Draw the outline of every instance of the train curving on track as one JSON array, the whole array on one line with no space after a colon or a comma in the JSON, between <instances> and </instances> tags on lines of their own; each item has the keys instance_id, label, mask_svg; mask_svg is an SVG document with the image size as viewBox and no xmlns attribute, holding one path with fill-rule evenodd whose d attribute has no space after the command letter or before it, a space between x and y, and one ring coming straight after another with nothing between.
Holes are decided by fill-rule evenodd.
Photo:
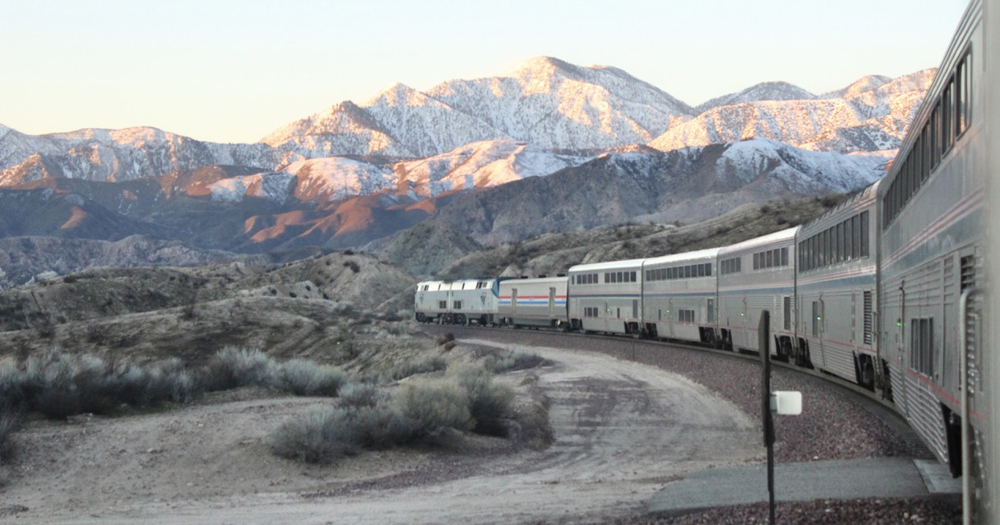
<instances>
[{"instance_id":1,"label":"train curving on track","mask_svg":"<svg viewBox=\"0 0 1000 525\"><path fill-rule=\"evenodd\" d=\"M770 311L774 358L825 372L865 388L890 401L955 477L963 475L966 521L1000 523L997 410L1000 387L1000 333L990 325L1000 311L996 294L990 294L987 281L997 282L1000 263L997 216L1000 146L1000 0L972 0L905 139L885 177L811 222L730 246L650 258L576 265L561 277L483 279L419 282L415 296L416 320L423 322L540 327L691 342L738 351L757 352L757 324L762 311Z\"/></svg>"}]
</instances>

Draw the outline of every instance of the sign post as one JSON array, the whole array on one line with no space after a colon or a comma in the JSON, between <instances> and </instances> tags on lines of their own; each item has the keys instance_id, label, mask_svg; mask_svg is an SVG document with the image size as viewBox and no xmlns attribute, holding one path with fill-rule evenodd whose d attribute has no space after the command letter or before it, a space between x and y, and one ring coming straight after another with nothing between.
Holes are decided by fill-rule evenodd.
<instances>
[{"instance_id":1,"label":"sign post","mask_svg":"<svg viewBox=\"0 0 1000 525\"><path fill-rule=\"evenodd\" d=\"M769 345L770 338L769 311L765 310L761 313L758 330L759 339L758 344L762 366L762 382L761 386L762 406L762 417L764 436L764 444L767 450L767 486L769 497L769 524L774 525L775 519L774 472L774 445L775 437L771 404L770 367L771 367Z\"/></svg>"}]
</instances>

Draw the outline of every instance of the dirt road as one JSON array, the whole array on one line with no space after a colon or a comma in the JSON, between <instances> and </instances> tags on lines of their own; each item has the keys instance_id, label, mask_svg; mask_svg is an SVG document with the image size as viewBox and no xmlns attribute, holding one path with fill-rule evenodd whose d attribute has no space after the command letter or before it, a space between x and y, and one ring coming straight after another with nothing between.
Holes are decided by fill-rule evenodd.
<instances>
[{"instance_id":1,"label":"dirt road","mask_svg":"<svg viewBox=\"0 0 1000 525\"><path fill-rule=\"evenodd\" d=\"M7 506L20 505L28 509L13 516L20 523L100 522L219 523L391 523L597 521L635 511L669 480L688 471L760 460L759 434L752 420L729 402L676 374L598 354L537 347L530 348L555 364L532 371L540 376L538 385L551 400L550 417L557 440L545 451L487 455L483 460L425 451L395 451L361 454L329 467L309 467L272 457L262 440L282 419L317 400L286 398L241 401L189 407L179 411L65 425L48 424L25 430L24 436L33 441L20 468L21 476L3 495ZM444 462L448 475L435 482L398 483L399 479ZM465 339L463 344L497 345L491 341ZM334 495L303 497L332 489Z\"/></svg>"}]
</instances>

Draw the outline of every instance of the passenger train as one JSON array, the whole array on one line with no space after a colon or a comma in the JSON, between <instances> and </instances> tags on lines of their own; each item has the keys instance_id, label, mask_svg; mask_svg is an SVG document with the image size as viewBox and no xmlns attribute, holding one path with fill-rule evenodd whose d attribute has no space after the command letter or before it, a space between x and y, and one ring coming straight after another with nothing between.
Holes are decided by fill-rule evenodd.
<instances>
[{"instance_id":1,"label":"passenger train","mask_svg":"<svg viewBox=\"0 0 1000 525\"><path fill-rule=\"evenodd\" d=\"M986 30L1000 26L1000 0L973 0L886 176L809 223L729 246L687 253L573 266L565 276L530 279L496 278L474 281L418 283L415 306L417 321L510 326L543 326L558 329L694 342L737 351L758 352L757 325L763 311L771 312L773 358L822 371L859 385L891 401L954 476L964 476L967 521L999 523L997 444L1000 339L990 323L1000 311L996 295L986 291L987 273L998 279L997 190L996 173L1000 168L1000 90L995 77L1000 69L1000 30Z\"/></svg>"}]
</instances>

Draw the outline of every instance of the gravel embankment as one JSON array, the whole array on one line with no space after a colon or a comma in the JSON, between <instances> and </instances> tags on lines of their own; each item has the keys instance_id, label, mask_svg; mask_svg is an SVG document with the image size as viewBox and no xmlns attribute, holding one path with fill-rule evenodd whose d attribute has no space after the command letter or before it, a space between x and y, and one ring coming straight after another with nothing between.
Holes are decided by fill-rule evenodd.
<instances>
[{"instance_id":1,"label":"gravel embankment","mask_svg":"<svg viewBox=\"0 0 1000 525\"><path fill-rule=\"evenodd\" d=\"M802 392L804 409L801 416L781 416L775 418L776 443L775 458L777 462L798 462L894 456L932 458L931 453L905 426L898 417L871 401L828 383L823 379L775 367L772 377L772 390L793 390ZM427 330L432 333L452 332L459 338L487 338L503 342L515 349L520 345L557 347L604 353L623 359L647 364L682 375L711 389L759 421L760 415L760 368L756 362L692 350L674 348L626 339L619 340L557 335L543 332L431 326ZM818 501L777 505L776 523L955 523L961 521L961 507L953 497L923 500L886 500ZM622 519L620 523L677 523L682 524L767 523L768 505L750 505L718 509L671 520L650 518L641 511Z\"/></svg>"}]
</instances>

